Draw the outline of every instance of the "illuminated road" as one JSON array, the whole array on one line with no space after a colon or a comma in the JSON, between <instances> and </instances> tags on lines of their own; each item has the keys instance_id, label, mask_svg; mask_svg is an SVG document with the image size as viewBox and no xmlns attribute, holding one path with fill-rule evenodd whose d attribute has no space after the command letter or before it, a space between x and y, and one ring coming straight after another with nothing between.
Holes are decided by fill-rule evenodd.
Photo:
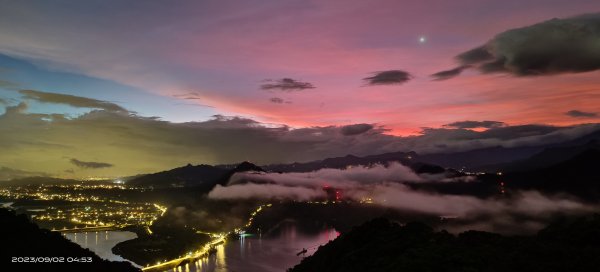
<instances>
[{"instance_id":1,"label":"illuminated road","mask_svg":"<svg viewBox=\"0 0 600 272\"><path fill-rule=\"evenodd\" d=\"M126 225L120 225L118 226L114 225L94 226L93 226L78 228L77 227L69 229L54 229L51 231L56 232L63 232L61 233L70 232L80 232L95 231L114 230L123 228L124 227L132 225L130 224Z\"/></svg>"},{"instance_id":2,"label":"illuminated road","mask_svg":"<svg viewBox=\"0 0 600 272\"><path fill-rule=\"evenodd\" d=\"M229 233L222 233L218 234L211 234L216 239L206 244L199 250L182 257L142 268L143 271L163 271L167 269L172 268L179 266L182 262L187 260L192 261L203 257L207 257L210 249L215 246L224 243ZM261 212L264 208L271 207L271 204L268 204L259 206L254 212L252 212L247 224L246 223L245 227L249 227L257 214ZM236 229L235 232L240 234L241 230L240 229Z\"/></svg>"},{"instance_id":3,"label":"illuminated road","mask_svg":"<svg viewBox=\"0 0 600 272\"><path fill-rule=\"evenodd\" d=\"M216 239L203 246L201 249L186 256L168 261L167 262L159 263L155 265L142 268L143 271L162 271L170 268L179 266L183 261L188 260L193 260L208 256L208 252L211 247L224 243L226 239L226 234L218 234Z\"/></svg>"}]
</instances>

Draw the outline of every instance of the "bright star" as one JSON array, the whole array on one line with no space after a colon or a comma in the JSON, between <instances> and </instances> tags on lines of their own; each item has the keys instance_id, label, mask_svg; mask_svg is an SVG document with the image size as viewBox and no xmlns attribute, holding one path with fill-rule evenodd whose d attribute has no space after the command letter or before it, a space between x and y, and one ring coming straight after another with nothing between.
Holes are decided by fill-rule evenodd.
<instances>
[{"instance_id":1,"label":"bright star","mask_svg":"<svg viewBox=\"0 0 600 272\"><path fill-rule=\"evenodd\" d=\"M425 43L426 41L426 37L425 36L421 36L419 39L420 44L421 43Z\"/></svg>"}]
</instances>

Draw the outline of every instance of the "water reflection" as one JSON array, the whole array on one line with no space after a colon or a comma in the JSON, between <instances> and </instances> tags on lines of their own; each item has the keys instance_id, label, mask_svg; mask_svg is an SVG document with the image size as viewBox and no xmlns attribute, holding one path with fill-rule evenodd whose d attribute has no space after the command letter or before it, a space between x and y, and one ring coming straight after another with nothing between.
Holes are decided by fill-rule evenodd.
<instances>
[{"instance_id":1,"label":"water reflection","mask_svg":"<svg viewBox=\"0 0 600 272\"><path fill-rule=\"evenodd\" d=\"M238 255L242 258L240 259L244 259L246 254L245 253L245 240L246 234L242 234L239 239L239 243L240 255Z\"/></svg>"},{"instance_id":2,"label":"water reflection","mask_svg":"<svg viewBox=\"0 0 600 272\"><path fill-rule=\"evenodd\" d=\"M180 270L177 268L169 271L212 272L237 272L241 271L254 272L259 272L284 271L289 268L300 262L304 256L308 256L314 253L318 247L337 237L339 233L333 229L327 229L315 234L308 234L300 232L293 223L283 227L278 233L269 235L251 235L243 236L238 240L229 239L224 245L218 245L216 254L199 260ZM308 250L304 255L296 256L303 249Z\"/></svg>"},{"instance_id":3,"label":"water reflection","mask_svg":"<svg viewBox=\"0 0 600 272\"><path fill-rule=\"evenodd\" d=\"M69 233L62 234L68 239L76 243L85 248L89 249L95 253L101 258L112 261L127 261L126 259L112 253L112 248L120 242L136 238L138 237L135 233L127 231L106 231L102 232L91 232Z\"/></svg>"}]
</instances>

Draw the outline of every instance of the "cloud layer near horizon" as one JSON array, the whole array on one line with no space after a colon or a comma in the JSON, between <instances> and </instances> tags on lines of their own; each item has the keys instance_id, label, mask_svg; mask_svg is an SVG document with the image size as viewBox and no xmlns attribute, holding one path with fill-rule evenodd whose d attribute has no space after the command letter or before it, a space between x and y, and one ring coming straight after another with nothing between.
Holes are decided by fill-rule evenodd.
<instances>
[{"instance_id":1,"label":"cloud layer near horizon","mask_svg":"<svg viewBox=\"0 0 600 272\"><path fill-rule=\"evenodd\" d=\"M598 208L568 196L548 196L535 191L514 192L508 197L493 197L485 199L467 195L447 195L415 190L405 185L404 182L479 182L474 180L436 178L429 176L420 176L401 164L394 163L386 167L379 165L369 167L359 166L344 170L334 169L323 169L308 173L236 173L226 186L217 185L209 194L209 198L234 200L239 199L282 200L307 201L323 199L327 197L323 187L328 186L340 191L345 200L360 201L368 197L377 205L397 209L401 211L415 212L440 216L454 216L480 230L497 230L492 228L509 226L515 229L515 220L527 218L529 224L523 226L522 230L531 231L543 226L543 222L553 215L566 213L571 214L593 212ZM509 232L509 229L499 229L503 232ZM459 229L466 226L454 226Z\"/></svg>"},{"instance_id":2,"label":"cloud layer near horizon","mask_svg":"<svg viewBox=\"0 0 600 272\"><path fill-rule=\"evenodd\" d=\"M29 113L25 102L8 107L0 117L0 147L3 151L0 166L32 172L43 172L63 177L72 166L64 157L94 162L110 162L114 167L82 168L70 177L97 176L119 176L160 171L191 163L205 163L209 164L234 163L246 160L260 164L315 160L351 154L360 156L398 151L414 151L422 153L462 151L478 148L497 146L511 147L564 141L584 135L600 128L597 124L561 127L539 125L499 126L495 123L470 121L477 125L491 128L484 131L475 131L464 128L474 126L460 122L461 128L425 128L420 136L399 137L386 134L386 128L369 124L358 124L343 126L309 127L296 129L281 125L266 124L247 118L216 115L211 120L200 122L173 123L154 117L143 117L127 111L99 109L74 117L58 114ZM70 103L84 107L94 107L88 103L80 104ZM94 101L102 106L104 101Z\"/></svg>"}]
</instances>

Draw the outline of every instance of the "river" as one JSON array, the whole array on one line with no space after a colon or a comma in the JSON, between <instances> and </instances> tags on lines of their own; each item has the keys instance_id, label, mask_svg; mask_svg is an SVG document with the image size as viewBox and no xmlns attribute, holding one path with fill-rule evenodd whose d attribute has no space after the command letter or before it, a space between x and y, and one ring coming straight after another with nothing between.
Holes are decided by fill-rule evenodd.
<instances>
[{"instance_id":1,"label":"river","mask_svg":"<svg viewBox=\"0 0 600 272\"><path fill-rule=\"evenodd\" d=\"M121 242L137 238L135 233L127 231L98 231L96 232L63 233L63 235L68 239L76 243L85 248L87 248L96 253L101 258L112 261L128 261L120 256L113 254L112 249L115 245ZM138 267L139 267L136 263L130 262Z\"/></svg>"},{"instance_id":2,"label":"river","mask_svg":"<svg viewBox=\"0 0 600 272\"><path fill-rule=\"evenodd\" d=\"M318 247L336 238L339 234L335 229L326 229L316 234L308 234L300 232L293 224L285 227L277 234L266 236L255 235L242 237L238 240L232 239L228 240L225 244L218 246L216 254L181 267L168 270L166 271L193 272L278 272L284 271L289 268L300 262L304 256L308 256L314 253ZM304 249L307 249L307 253L303 256L295 255Z\"/></svg>"},{"instance_id":3,"label":"river","mask_svg":"<svg viewBox=\"0 0 600 272\"><path fill-rule=\"evenodd\" d=\"M269 235L248 235L235 239L230 239L224 244L218 246L216 254L181 267L167 270L167 271L192 272L282 272L300 262L304 256L308 256L314 253L318 247L336 238L340 234L334 229L325 229L317 233L309 234L299 231L294 224L287 224L276 233ZM83 247L91 250L104 259L112 261L128 261L120 256L113 254L111 250L117 243L136 238L137 234L127 231L99 231L94 232L64 233L65 237ZM308 249L304 255L296 256L302 249Z\"/></svg>"}]
</instances>

